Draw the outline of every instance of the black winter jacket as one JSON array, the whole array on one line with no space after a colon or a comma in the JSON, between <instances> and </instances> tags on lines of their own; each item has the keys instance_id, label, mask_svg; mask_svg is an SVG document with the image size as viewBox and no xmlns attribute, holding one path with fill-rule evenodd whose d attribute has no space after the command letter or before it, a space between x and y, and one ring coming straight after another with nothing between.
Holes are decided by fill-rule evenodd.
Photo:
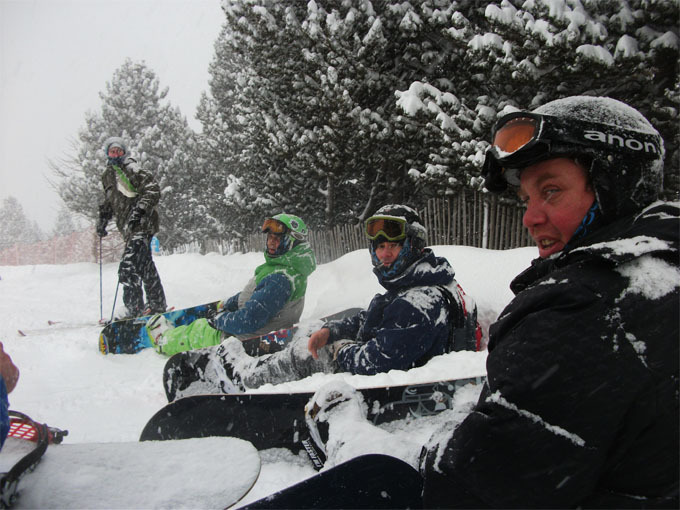
<instances>
[{"instance_id":1,"label":"black winter jacket","mask_svg":"<svg viewBox=\"0 0 680 510\"><path fill-rule=\"evenodd\" d=\"M569 250L543 260L538 259L510 285L516 296L491 328L487 365L488 381L474 410L455 431L430 449L424 464L426 507L566 508L571 507L678 507L679 411L679 301L680 273L678 265L679 205L657 202L635 217L623 218L590 234Z\"/></svg>"},{"instance_id":2,"label":"black winter jacket","mask_svg":"<svg viewBox=\"0 0 680 510\"><path fill-rule=\"evenodd\" d=\"M128 157L118 169L109 163L101 177L104 191L104 202L99 206L100 216L108 222L115 214L117 228L127 242L132 235L140 233L151 236L159 230L159 219L156 207L160 198L160 189L158 184L151 173L141 168L133 158ZM136 209L143 211L140 223L132 231L128 231L128 223L131 213Z\"/></svg>"}]
</instances>

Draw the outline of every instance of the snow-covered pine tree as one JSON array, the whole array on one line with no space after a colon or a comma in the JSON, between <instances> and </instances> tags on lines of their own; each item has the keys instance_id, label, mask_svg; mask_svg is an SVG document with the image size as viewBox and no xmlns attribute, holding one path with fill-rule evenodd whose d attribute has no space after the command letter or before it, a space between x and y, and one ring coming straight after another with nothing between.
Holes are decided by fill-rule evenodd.
<instances>
[{"instance_id":1,"label":"snow-covered pine tree","mask_svg":"<svg viewBox=\"0 0 680 510\"><path fill-rule=\"evenodd\" d=\"M479 173L491 125L509 108L532 108L558 97L576 94L605 94L635 105L663 132L668 147L666 185L670 195L678 192L678 139L677 120L680 89L678 77L678 0L573 0L480 2L476 0L421 0L399 3L385 1L297 2L231 0L223 3L227 19L213 67L211 111L204 122L204 132L213 129L206 143L225 152L216 156L212 167L224 169L221 183L228 192L225 201L230 216L246 222L241 212L257 221L274 210L290 209L304 216L315 227L359 219L385 201L407 201L421 207L427 198L457 193L461 187L480 189Z\"/></svg>"},{"instance_id":2,"label":"snow-covered pine tree","mask_svg":"<svg viewBox=\"0 0 680 510\"><path fill-rule=\"evenodd\" d=\"M53 229L51 233L52 237L63 237L78 231L81 230L80 222L69 209L65 204L62 204L57 213Z\"/></svg>"},{"instance_id":3,"label":"snow-covered pine tree","mask_svg":"<svg viewBox=\"0 0 680 510\"><path fill-rule=\"evenodd\" d=\"M210 138L207 145L220 147L224 152L216 158L239 190L238 197L250 199L245 213L260 219L262 215L281 210L297 212L313 226L326 226L353 220L373 210L389 197L409 200L412 188L403 185L409 167L405 156L414 149L410 138L396 139L391 127L393 115L398 114L394 94L396 87L408 84L423 73L422 67L402 64L413 37L412 30L402 21L409 15L385 2L380 3L357 0L340 4L333 2L224 2L227 22L216 48L216 57L212 67L211 97L203 107L204 131Z\"/></svg>"},{"instance_id":4,"label":"snow-covered pine tree","mask_svg":"<svg viewBox=\"0 0 680 510\"><path fill-rule=\"evenodd\" d=\"M678 178L680 133L677 128L680 99L680 75L678 71L678 34L679 2L662 0L592 1L566 0L482 3L472 0L458 0L447 12L425 8L433 2L418 2L423 17L439 29L431 37L437 46L438 67L426 79L398 92L400 105L406 114L403 124L415 137L420 137L427 152L424 156L415 155L415 184L426 196L452 192L459 183L474 187L481 185L478 176L489 130L497 118L509 108L532 108L557 98L575 94L606 95L630 103L648 117L663 134L667 148L665 184L668 196L676 196L680 187Z\"/></svg>"},{"instance_id":5,"label":"snow-covered pine tree","mask_svg":"<svg viewBox=\"0 0 680 510\"><path fill-rule=\"evenodd\" d=\"M34 243L42 240L44 236L41 230L35 221L31 221L25 214L22 206L18 200L13 196L8 196L2 200L0 207L0 250L6 249L16 244Z\"/></svg>"}]
</instances>

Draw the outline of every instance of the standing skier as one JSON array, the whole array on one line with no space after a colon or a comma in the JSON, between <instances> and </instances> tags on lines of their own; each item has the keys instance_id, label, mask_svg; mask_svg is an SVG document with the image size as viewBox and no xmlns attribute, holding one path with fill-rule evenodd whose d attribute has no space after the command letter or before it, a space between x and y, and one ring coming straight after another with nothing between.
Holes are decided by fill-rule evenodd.
<instances>
[{"instance_id":1,"label":"standing skier","mask_svg":"<svg viewBox=\"0 0 680 510\"><path fill-rule=\"evenodd\" d=\"M97 226L97 233L101 238L107 235L106 226L115 214L117 227L125 242L125 247L118 271L119 281L123 286L123 299L126 309L125 317L135 317L145 314L165 312L167 307L164 291L151 253L150 244L152 236L158 231L159 219L156 207L160 198L160 191L158 183L150 173L142 169L133 158L127 156L127 147L120 137L111 137L105 143L104 148L107 155L108 163L102 175L102 183L104 191L104 201L99 208L99 220ZM142 286L146 295L147 303L145 307Z\"/></svg>"},{"instance_id":2,"label":"standing skier","mask_svg":"<svg viewBox=\"0 0 680 510\"><path fill-rule=\"evenodd\" d=\"M255 274L242 291L223 302L222 312L212 319L199 319L186 326L175 327L162 315L153 316L146 325L157 352L170 355L185 351L217 345L228 335L243 339L290 327L298 321L303 311L308 276L316 269L316 258L306 238L308 231L303 219L293 215L283 213L264 220L262 230L267 236L264 254L265 262L255 269Z\"/></svg>"},{"instance_id":3,"label":"standing skier","mask_svg":"<svg viewBox=\"0 0 680 510\"><path fill-rule=\"evenodd\" d=\"M680 303L679 236L679 204L657 201L662 184L664 145L660 135L637 110L610 98L576 96L553 101L530 112L516 112L503 116L496 125L483 168L487 189L497 192L513 186L526 206L523 222L537 244L540 258L510 283L516 296L491 327L486 382L475 408L454 431L450 424L433 436L423 453L424 508L678 508L679 452L679 360L678 345ZM337 492L339 507L363 504ZM357 480L356 492L361 485L392 484L395 480ZM277 508L275 498L255 504L255 508Z\"/></svg>"},{"instance_id":4,"label":"standing skier","mask_svg":"<svg viewBox=\"0 0 680 510\"><path fill-rule=\"evenodd\" d=\"M235 392L269 383L274 384L303 378L317 372L347 372L370 375L395 369L404 370L424 364L434 356L456 349L475 349L477 344L476 304L464 294L454 278L454 271L446 259L439 257L425 247L426 231L417 213L411 208L400 205L390 205L382 208L366 222L367 236L370 242L369 248L378 280L388 292L375 296L366 310L353 317L328 323L309 338L299 337L278 352L262 357L248 357L240 341L229 337L216 349L191 352L179 359L171 359L166 367L167 389L170 400L180 396L202 392Z\"/></svg>"}]
</instances>

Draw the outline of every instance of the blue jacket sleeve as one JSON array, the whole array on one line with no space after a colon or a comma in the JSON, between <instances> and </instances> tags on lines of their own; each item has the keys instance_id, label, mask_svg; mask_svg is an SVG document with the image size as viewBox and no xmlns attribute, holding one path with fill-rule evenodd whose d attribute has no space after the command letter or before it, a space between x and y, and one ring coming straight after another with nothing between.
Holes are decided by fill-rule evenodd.
<instances>
[{"instance_id":1,"label":"blue jacket sleeve","mask_svg":"<svg viewBox=\"0 0 680 510\"><path fill-rule=\"evenodd\" d=\"M238 301L240 294L240 292L239 292L225 301L224 306L224 310L229 312L233 312L238 310Z\"/></svg>"},{"instance_id":2,"label":"blue jacket sleeve","mask_svg":"<svg viewBox=\"0 0 680 510\"><path fill-rule=\"evenodd\" d=\"M4 380L1 376L0 379L0 449L2 448L10 428L9 405L6 387Z\"/></svg>"},{"instance_id":3,"label":"blue jacket sleeve","mask_svg":"<svg viewBox=\"0 0 680 510\"><path fill-rule=\"evenodd\" d=\"M395 299L384 308L382 320L373 337L363 342L348 345L339 352L337 359L340 368L353 374L372 375L393 369L404 370L411 368L428 353L437 354L444 352L445 343L448 338L448 328L447 315L443 308L438 292L426 291L419 293L419 299L413 299L413 293Z\"/></svg>"},{"instance_id":4,"label":"blue jacket sleeve","mask_svg":"<svg viewBox=\"0 0 680 510\"><path fill-rule=\"evenodd\" d=\"M291 283L285 275L278 273L272 273L264 278L256 287L249 300L237 311L224 313L217 316L213 322L215 328L232 335L245 334L253 332L263 327L281 310L288 300L291 294Z\"/></svg>"}]
</instances>

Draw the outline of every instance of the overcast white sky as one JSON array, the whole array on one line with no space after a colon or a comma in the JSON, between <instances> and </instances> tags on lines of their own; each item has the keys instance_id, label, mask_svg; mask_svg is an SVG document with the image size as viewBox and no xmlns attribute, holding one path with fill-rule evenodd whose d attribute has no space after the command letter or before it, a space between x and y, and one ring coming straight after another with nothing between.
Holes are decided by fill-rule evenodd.
<instances>
[{"instance_id":1,"label":"overcast white sky","mask_svg":"<svg viewBox=\"0 0 680 510\"><path fill-rule=\"evenodd\" d=\"M83 125L85 111L99 111L101 104L99 94L126 58L145 62L157 75L161 88L169 87L168 100L180 109L194 129L201 129L194 116L201 92L208 89L208 66L213 56L213 45L224 19L219 0L0 0L0 200L12 195L19 200L28 219L36 221L47 234L51 231L61 201L46 180L51 174L47 159L57 160L62 157Z\"/></svg>"}]
</instances>

